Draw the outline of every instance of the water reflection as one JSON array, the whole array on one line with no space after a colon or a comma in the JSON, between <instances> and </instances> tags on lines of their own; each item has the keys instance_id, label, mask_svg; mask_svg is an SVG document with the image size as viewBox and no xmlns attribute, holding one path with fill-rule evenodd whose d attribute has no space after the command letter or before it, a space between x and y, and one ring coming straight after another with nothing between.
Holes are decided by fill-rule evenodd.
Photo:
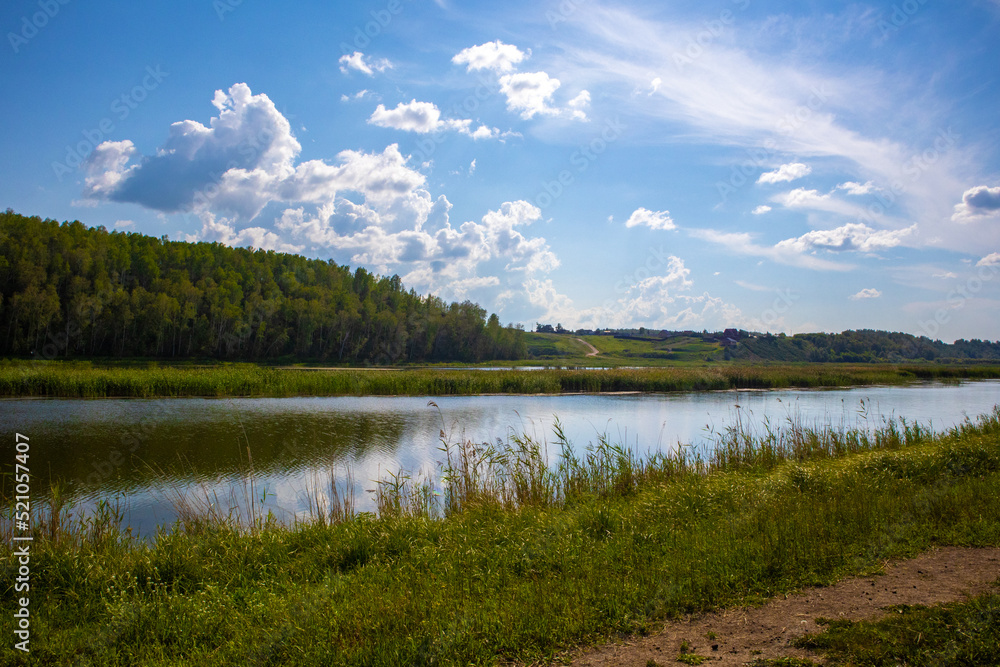
<instances>
[{"instance_id":1,"label":"water reflection","mask_svg":"<svg viewBox=\"0 0 1000 667\"><path fill-rule=\"evenodd\" d=\"M37 499L52 480L61 483L65 496L87 507L100 498L118 495L127 498L131 526L147 533L176 518L172 498L205 494L221 503L247 502L246 474L251 468L255 473L254 501L284 518L303 514L308 508L305 492L308 486L326 483L332 471L342 479L346 465L354 472L354 493L360 509L372 509L369 490L374 480L401 469L429 474L439 469L442 430L452 443L463 437L479 442L508 438L511 429L551 442L553 417L557 414L574 444L580 450L602 433L642 454L690 443L704 445L710 429L722 430L736 418L737 406L743 421L778 424L791 417L804 423L866 428L881 424L881 417L903 417L941 430L1000 404L1000 381L947 384L932 383L908 387L874 387L844 390L711 392L686 394L448 397L432 399L413 397L248 399L1 400L3 438L12 442L16 431L31 437L33 486ZM557 447L549 447L550 458L555 458Z\"/></svg>"}]
</instances>

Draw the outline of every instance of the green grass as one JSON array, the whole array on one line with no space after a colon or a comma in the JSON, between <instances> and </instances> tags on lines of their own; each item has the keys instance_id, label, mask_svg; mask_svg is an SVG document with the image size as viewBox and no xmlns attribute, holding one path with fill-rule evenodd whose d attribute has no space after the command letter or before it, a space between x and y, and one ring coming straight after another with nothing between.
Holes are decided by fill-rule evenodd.
<instances>
[{"instance_id":1,"label":"green grass","mask_svg":"<svg viewBox=\"0 0 1000 667\"><path fill-rule=\"evenodd\" d=\"M495 444L448 443L443 479L412 482L403 473L377 487L378 514L355 514L341 506L330 516L288 527L260 515L245 523L216 515L191 518L145 543L118 529L109 507L85 521L42 517L36 521L31 566L32 654L0 653L0 664L161 665L492 665L505 662L548 662L579 646L622 634L648 633L666 619L723 606L757 602L782 592L877 570L884 559L913 555L935 544L1000 545L1000 414L999 410L940 436L910 425L890 423L874 434L790 428L749 435L734 428L719 434L718 454L708 459L662 455L640 458L603 439L576 457L567 446L556 464L547 467L540 444L522 435ZM0 634L12 637L13 583L17 565L4 534Z\"/></svg>"},{"instance_id":2,"label":"green grass","mask_svg":"<svg viewBox=\"0 0 1000 667\"><path fill-rule=\"evenodd\" d=\"M703 364L706 360L723 361L725 350L717 343L706 343L701 338L677 337L662 341L623 339L608 335L588 335L527 333L526 338L531 361L565 365L617 367L622 366L669 366ZM600 351L600 355L593 357L585 356L591 350L580 343L578 339L588 342Z\"/></svg>"},{"instance_id":3,"label":"green grass","mask_svg":"<svg viewBox=\"0 0 1000 667\"><path fill-rule=\"evenodd\" d=\"M860 667L877 667L895 665L972 665L981 666L1000 665L1000 595L992 592L977 597L969 601L932 607L916 606L898 606L887 617L874 622L842 620L824 621L828 628L823 634L809 635L796 641L797 646L819 651L841 664L848 664Z\"/></svg>"},{"instance_id":4,"label":"green grass","mask_svg":"<svg viewBox=\"0 0 1000 667\"><path fill-rule=\"evenodd\" d=\"M489 371L429 369L283 369L252 364L186 365L105 365L89 362L0 362L0 397L98 397L259 396L415 395L424 396L496 394L554 394L570 392L656 392L803 387L831 387L880 384L903 384L923 379L1000 378L1000 366L937 366L844 364L754 365L737 363L661 368L589 370Z\"/></svg>"}]
</instances>

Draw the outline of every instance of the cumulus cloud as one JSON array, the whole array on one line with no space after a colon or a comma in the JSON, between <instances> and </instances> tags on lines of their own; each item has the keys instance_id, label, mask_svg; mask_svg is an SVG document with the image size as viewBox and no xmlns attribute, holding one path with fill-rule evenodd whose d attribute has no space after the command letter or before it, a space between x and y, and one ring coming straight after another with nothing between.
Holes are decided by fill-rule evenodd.
<instances>
[{"instance_id":1,"label":"cumulus cloud","mask_svg":"<svg viewBox=\"0 0 1000 667\"><path fill-rule=\"evenodd\" d=\"M789 250L800 253L824 250L835 252L855 251L869 253L898 246L905 237L915 232L917 228L915 224L910 227L898 230L875 230L862 223L850 223L832 230L816 230L795 238L782 241L775 246L779 250Z\"/></svg>"},{"instance_id":2,"label":"cumulus cloud","mask_svg":"<svg viewBox=\"0 0 1000 667\"><path fill-rule=\"evenodd\" d=\"M882 297L882 293L876 289L872 288L868 288L862 290L855 294L848 297L852 300L874 299Z\"/></svg>"},{"instance_id":3,"label":"cumulus cloud","mask_svg":"<svg viewBox=\"0 0 1000 667\"><path fill-rule=\"evenodd\" d=\"M551 106L552 95L561 85L559 80L551 77L545 72L507 74L500 79L501 92L506 95L508 111L519 112L523 119L530 119L537 114L548 115L556 115L560 111Z\"/></svg>"},{"instance_id":4,"label":"cumulus cloud","mask_svg":"<svg viewBox=\"0 0 1000 667\"><path fill-rule=\"evenodd\" d=\"M167 141L151 156L141 156L130 141L101 143L88 159L85 186L86 201L126 201L164 212L191 211L201 223L200 230L186 238L324 256L365 266L381 274L399 273L409 286L448 298L463 298L471 291L499 287L501 279L520 285L560 266L545 238L531 234L529 228L541 219L541 210L526 201L507 202L476 220L454 226L448 217L452 206L445 196L431 197L424 175L412 168L395 143L375 152L344 150L330 160L295 161L301 149L286 120L264 94L254 95L245 84L236 84L226 92L218 91L213 101L220 113L206 125L190 120L172 124ZM388 111L382 106L374 118L385 125L417 132L436 129L471 130L468 122L442 120L436 107L413 102ZM270 226L262 222L249 225L267 205L279 206Z\"/></svg>"},{"instance_id":5,"label":"cumulus cloud","mask_svg":"<svg viewBox=\"0 0 1000 667\"><path fill-rule=\"evenodd\" d=\"M304 208L287 209L275 226L292 239L316 249L324 249L348 254L351 262L376 267L381 273L405 267L409 270L403 277L407 284L420 288L432 288L441 293L445 291L456 299L461 297L452 284L459 280L468 289L485 287L488 283L477 272L477 267L488 262L497 262L509 275L518 274L529 276L550 271L559 266L559 261L543 237L529 237L522 230L541 218L541 210L525 201L506 202L496 210L488 212L479 222L465 222L456 229L449 221L447 214L452 205L441 196L434 205L436 212L428 212L424 223L400 230L387 229L376 212L346 200L322 207L317 214L308 214Z\"/></svg>"},{"instance_id":6,"label":"cumulus cloud","mask_svg":"<svg viewBox=\"0 0 1000 667\"><path fill-rule=\"evenodd\" d=\"M847 182L837 185L836 189L845 191L850 195L859 196L872 193L877 190L872 181L867 181L866 183L862 184L855 182Z\"/></svg>"},{"instance_id":7,"label":"cumulus cloud","mask_svg":"<svg viewBox=\"0 0 1000 667\"><path fill-rule=\"evenodd\" d=\"M753 215L762 215L771 211L772 207L765 205L758 205L752 212Z\"/></svg>"},{"instance_id":8,"label":"cumulus cloud","mask_svg":"<svg viewBox=\"0 0 1000 667\"><path fill-rule=\"evenodd\" d=\"M419 102L414 99L409 103L399 103L394 109L390 110L380 103L367 122L377 126L424 134L452 130L477 139L491 138L498 135L500 131L482 125L475 130L471 129L472 123L471 119L442 119L440 110L433 103Z\"/></svg>"},{"instance_id":9,"label":"cumulus cloud","mask_svg":"<svg viewBox=\"0 0 1000 667\"><path fill-rule=\"evenodd\" d=\"M390 61L386 59L373 59L366 56L360 51L356 51L349 55L345 54L339 60L340 68L341 72L346 74L351 70L355 70L363 73L369 76L373 76L377 72L381 73L387 69L391 69L392 65Z\"/></svg>"},{"instance_id":10,"label":"cumulus cloud","mask_svg":"<svg viewBox=\"0 0 1000 667\"><path fill-rule=\"evenodd\" d=\"M986 256L976 263L976 267L992 266L1000 266L1000 253L995 252Z\"/></svg>"},{"instance_id":11,"label":"cumulus cloud","mask_svg":"<svg viewBox=\"0 0 1000 667\"><path fill-rule=\"evenodd\" d=\"M963 201L954 207L953 221L963 223L1000 215L1000 187L989 187L984 185L969 189L963 195Z\"/></svg>"},{"instance_id":12,"label":"cumulus cloud","mask_svg":"<svg viewBox=\"0 0 1000 667\"><path fill-rule=\"evenodd\" d=\"M585 109L589 106L591 98L589 91L583 90L569 102L566 108L553 107L553 95L561 86L560 80L550 76L545 72L507 74L500 78L500 90L506 97L508 111L519 113L522 119L532 119L535 115L556 116L564 115L579 120L587 120Z\"/></svg>"},{"instance_id":13,"label":"cumulus cloud","mask_svg":"<svg viewBox=\"0 0 1000 667\"><path fill-rule=\"evenodd\" d=\"M515 46L497 40L464 49L452 58L452 63L460 65L467 65L467 71L487 69L499 73L513 72L514 68L531 54L530 50L522 51Z\"/></svg>"},{"instance_id":14,"label":"cumulus cloud","mask_svg":"<svg viewBox=\"0 0 1000 667\"><path fill-rule=\"evenodd\" d=\"M762 173L756 182L759 184L772 184L784 182L790 182L806 176L810 174L812 170L808 165L801 163L792 163L781 165L776 171Z\"/></svg>"},{"instance_id":15,"label":"cumulus cloud","mask_svg":"<svg viewBox=\"0 0 1000 667\"><path fill-rule=\"evenodd\" d=\"M658 230L671 230L677 228L668 211L651 211L641 207L633 212L625 224L627 228L639 226L646 226Z\"/></svg>"},{"instance_id":16,"label":"cumulus cloud","mask_svg":"<svg viewBox=\"0 0 1000 667\"><path fill-rule=\"evenodd\" d=\"M577 309L569 297L559 292L551 279L530 279L524 283L524 297L538 314L537 319L544 321L559 321L570 326L604 327L699 328L719 328L747 322L739 309L708 293L694 294L690 271L680 257L667 256L656 274L638 280L627 288L621 297L595 308ZM507 297L512 300L517 295L511 294Z\"/></svg>"},{"instance_id":17,"label":"cumulus cloud","mask_svg":"<svg viewBox=\"0 0 1000 667\"><path fill-rule=\"evenodd\" d=\"M105 142L97 147L85 163L86 174L84 196L93 199L139 204L163 212L189 211L197 201L228 200L240 215L254 217L268 200L275 185L295 177L294 158L302 148L291 132L289 124L266 95L253 95L246 83L232 85L228 92L216 91L212 104L220 111L208 127L196 121L186 120L172 124L166 141L153 156L144 156L135 164L130 164L137 152L131 141Z\"/></svg>"},{"instance_id":18,"label":"cumulus cloud","mask_svg":"<svg viewBox=\"0 0 1000 667\"><path fill-rule=\"evenodd\" d=\"M294 164L301 148L288 123L265 94L254 95L245 84L234 84L227 93L218 90L213 101L220 113L206 126L191 119L172 124L166 143L150 156L139 156L131 141L104 142L87 159L84 195L91 200L133 203L166 213L213 211L252 221L269 202L305 202L319 205L334 202L342 190L363 194L366 205L378 211L383 220L409 225L425 216L434 204L424 189L425 176L410 168L395 143L380 152L342 151L333 165L317 159Z\"/></svg>"}]
</instances>

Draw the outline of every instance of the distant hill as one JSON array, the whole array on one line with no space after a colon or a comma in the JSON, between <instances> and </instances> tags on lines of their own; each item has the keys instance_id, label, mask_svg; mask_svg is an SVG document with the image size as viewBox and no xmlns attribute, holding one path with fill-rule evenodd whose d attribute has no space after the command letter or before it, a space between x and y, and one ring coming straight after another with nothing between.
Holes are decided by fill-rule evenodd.
<instances>
[{"instance_id":1,"label":"distant hill","mask_svg":"<svg viewBox=\"0 0 1000 667\"><path fill-rule=\"evenodd\" d=\"M959 340L952 344L908 334L871 330L851 330L836 334L813 333L790 336L768 334L740 338L736 345L729 346L727 356L733 359L787 361L834 362L898 362L911 361L964 362L984 360L995 361L1000 359L1000 343L980 340Z\"/></svg>"},{"instance_id":2,"label":"distant hill","mask_svg":"<svg viewBox=\"0 0 1000 667\"><path fill-rule=\"evenodd\" d=\"M535 333L528 334L528 352L536 358L556 360L560 358L581 357L581 348L572 341L578 337L600 350L602 355L594 361L613 363L616 358L629 363L660 365L692 361L741 360L745 361L879 363L930 361L945 363L994 362L1000 360L1000 342L977 340L959 340L952 344L908 334L873 330L850 330L837 334L813 333L790 336L759 333L733 329L717 332L705 332L638 329L585 330L553 332L562 328L539 324Z\"/></svg>"},{"instance_id":3,"label":"distant hill","mask_svg":"<svg viewBox=\"0 0 1000 667\"><path fill-rule=\"evenodd\" d=\"M205 243L187 243L84 226L80 221L62 223L19 215L9 209L0 215L0 355L33 356L37 358L100 357L201 358L259 360L278 358L384 364L413 361L479 361L522 358L527 354L523 330L502 324L473 302L450 303L405 289L398 276L378 277L366 271L295 255Z\"/></svg>"}]
</instances>

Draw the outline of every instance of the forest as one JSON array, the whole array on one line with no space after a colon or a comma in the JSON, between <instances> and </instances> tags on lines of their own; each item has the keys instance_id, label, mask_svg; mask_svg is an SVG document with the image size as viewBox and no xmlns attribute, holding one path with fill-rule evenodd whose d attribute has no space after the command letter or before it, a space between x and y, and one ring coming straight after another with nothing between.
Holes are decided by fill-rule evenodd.
<instances>
[{"instance_id":1,"label":"forest","mask_svg":"<svg viewBox=\"0 0 1000 667\"><path fill-rule=\"evenodd\" d=\"M828 333L797 334L793 336L758 335L754 337L741 337L739 344L727 350L727 358L737 359L794 362L893 363L915 361L933 361L943 363L963 363L986 360L994 362L1000 358L1000 343L976 339L968 340L960 339L951 344L903 333L872 330L850 330L838 334Z\"/></svg>"},{"instance_id":2,"label":"forest","mask_svg":"<svg viewBox=\"0 0 1000 667\"><path fill-rule=\"evenodd\" d=\"M188 243L66 222L23 216L8 209L0 215L0 355L51 359L82 357L207 358L223 360L309 360L348 364L386 364L432 361L478 361L523 358L527 350L522 329L501 325L498 317L469 301L448 304L436 297L406 290L398 276L382 277L327 261L258 249L236 248L216 243Z\"/></svg>"}]
</instances>

